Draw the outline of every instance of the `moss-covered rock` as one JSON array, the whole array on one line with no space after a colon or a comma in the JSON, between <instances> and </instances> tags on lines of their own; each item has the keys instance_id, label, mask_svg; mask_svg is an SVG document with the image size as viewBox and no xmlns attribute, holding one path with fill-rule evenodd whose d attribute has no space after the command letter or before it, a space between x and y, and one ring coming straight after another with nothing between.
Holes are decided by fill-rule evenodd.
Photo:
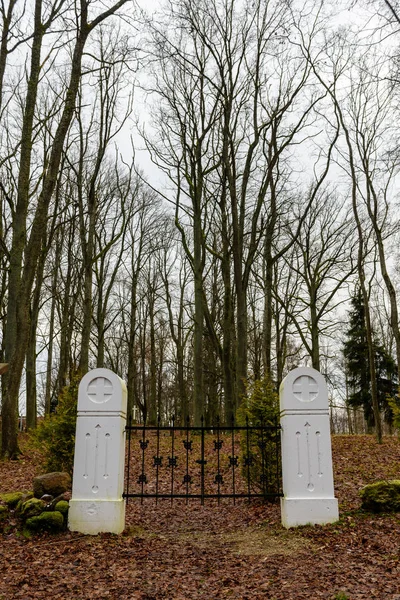
<instances>
[{"instance_id":1,"label":"moss-covered rock","mask_svg":"<svg viewBox=\"0 0 400 600\"><path fill-rule=\"evenodd\" d=\"M31 498L24 502L22 504L19 511L20 517L24 520L40 515L46 508L46 503L39 499L35 498Z\"/></svg>"},{"instance_id":2,"label":"moss-covered rock","mask_svg":"<svg viewBox=\"0 0 400 600\"><path fill-rule=\"evenodd\" d=\"M26 492L11 492L13 493L8 493L0 494L0 502L6 505L11 509L15 508L20 500L22 499L25 493Z\"/></svg>"},{"instance_id":3,"label":"moss-covered rock","mask_svg":"<svg viewBox=\"0 0 400 600\"><path fill-rule=\"evenodd\" d=\"M59 512L64 516L68 514L69 504L70 503L65 500L61 500L55 505L54 510L55 510Z\"/></svg>"},{"instance_id":4,"label":"moss-covered rock","mask_svg":"<svg viewBox=\"0 0 400 600\"><path fill-rule=\"evenodd\" d=\"M361 489L360 494L362 501L362 508L374 512L400 512L400 480L391 480L387 481L381 481L368 485Z\"/></svg>"},{"instance_id":5,"label":"moss-covered rock","mask_svg":"<svg viewBox=\"0 0 400 600\"><path fill-rule=\"evenodd\" d=\"M44 495L48 494L54 497L56 497L71 489L71 476L65 472L52 472L33 478L33 490L35 498L40 498Z\"/></svg>"},{"instance_id":6,"label":"moss-covered rock","mask_svg":"<svg viewBox=\"0 0 400 600\"><path fill-rule=\"evenodd\" d=\"M28 493L24 493L22 497L19 501L15 509L16 514L18 517L21 513L21 510L24 503L28 500L32 498L33 498L33 492L26 492Z\"/></svg>"},{"instance_id":7,"label":"moss-covered rock","mask_svg":"<svg viewBox=\"0 0 400 600\"><path fill-rule=\"evenodd\" d=\"M41 531L58 532L64 528L64 519L62 514L58 511L46 511L48 512L43 512L39 515L28 518L25 524L26 528L31 531Z\"/></svg>"}]
</instances>

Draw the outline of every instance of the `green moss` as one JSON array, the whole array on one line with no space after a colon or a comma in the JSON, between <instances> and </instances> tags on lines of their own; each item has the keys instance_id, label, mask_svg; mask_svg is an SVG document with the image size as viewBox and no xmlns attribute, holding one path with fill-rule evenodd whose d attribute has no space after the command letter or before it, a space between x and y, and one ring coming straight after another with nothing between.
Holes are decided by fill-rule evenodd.
<instances>
[{"instance_id":1,"label":"green moss","mask_svg":"<svg viewBox=\"0 0 400 600\"><path fill-rule=\"evenodd\" d=\"M10 493L0 494L0 502L1 502L7 505L11 509L16 507L18 503L24 496L24 492L14 492Z\"/></svg>"},{"instance_id":2,"label":"green moss","mask_svg":"<svg viewBox=\"0 0 400 600\"><path fill-rule=\"evenodd\" d=\"M64 515L67 515L69 509L69 505L68 501L62 500L55 505L55 511L57 511Z\"/></svg>"},{"instance_id":3,"label":"green moss","mask_svg":"<svg viewBox=\"0 0 400 600\"><path fill-rule=\"evenodd\" d=\"M22 503L20 510L20 517L24 520L40 515L44 511L46 507L46 502L36 498L32 498Z\"/></svg>"},{"instance_id":4,"label":"green moss","mask_svg":"<svg viewBox=\"0 0 400 600\"><path fill-rule=\"evenodd\" d=\"M63 516L61 512L55 511L47 511L49 512L44 512L37 516L32 517L27 520L25 525L28 530L33 531L41 531L58 532L64 528L64 520Z\"/></svg>"},{"instance_id":5,"label":"green moss","mask_svg":"<svg viewBox=\"0 0 400 600\"><path fill-rule=\"evenodd\" d=\"M23 504L28 500L32 498L33 498L33 492L26 492L28 493L24 493L22 497L19 501L17 505L15 510L17 515L20 515L22 508Z\"/></svg>"},{"instance_id":6,"label":"green moss","mask_svg":"<svg viewBox=\"0 0 400 600\"><path fill-rule=\"evenodd\" d=\"M0 521L2 521L6 519L9 513L7 506L0 505Z\"/></svg>"},{"instance_id":7,"label":"green moss","mask_svg":"<svg viewBox=\"0 0 400 600\"><path fill-rule=\"evenodd\" d=\"M367 510L378 513L381 512L400 512L400 480L392 480L388 481L380 481L366 486L359 492L362 500L362 507Z\"/></svg>"}]
</instances>

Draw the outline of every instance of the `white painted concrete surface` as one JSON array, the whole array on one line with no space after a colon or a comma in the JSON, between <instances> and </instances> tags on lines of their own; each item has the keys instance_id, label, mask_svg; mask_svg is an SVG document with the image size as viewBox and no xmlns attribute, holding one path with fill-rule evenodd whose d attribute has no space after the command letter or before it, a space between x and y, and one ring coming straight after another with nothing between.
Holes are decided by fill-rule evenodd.
<instances>
[{"instance_id":1,"label":"white painted concrete surface","mask_svg":"<svg viewBox=\"0 0 400 600\"><path fill-rule=\"evenodd\" d=\"M88 534L96 534L102 532L121 533L125 526L125 502L122 497L124 481L125 451L125 434L127 399L125 382L108 369L95 369L86 374L80 383L78 397L78 413L76 435L72 495L70 502L68 525L70 530Z\"/></svg>"},{"instance_id":2,"label":"white painted concrete surface","mask_svg":"<svg viewBox=\"0 0 400 600\"><path fill-rule=\"evenodd\" d=\"M282 435L282 472L284 497L281 501L282 524L286 527L291 527L309 524L323 524L337 521L339 517L337 501L334 496L328 393L324 378L319 372L311 368L301 367L290 372L281 384L280 393L280 400Z\"/></svg>"},{"instance_id":3,"label":"white painted concrete surface","mask_svg":"<svg viewBox=\"0 0 400 600\"><path fill-rule=\"evenodd\" d=\"M127 398L125 383L114 373L106 369L95 369L83 377L79 389L72 498L69 511L69 529L86 534L96 534L102 532L121 533L125 526L125 503L122 497L124 481L126 410ZM281 424L282 428L282 472L284 497L281 501L282 522L285 527L335 522L339 518L338 503L334 496L328 394L325 380L318 371L306 367L296 369L289 373L282 383L280 391Z\"/></svg>"}]
</instances>

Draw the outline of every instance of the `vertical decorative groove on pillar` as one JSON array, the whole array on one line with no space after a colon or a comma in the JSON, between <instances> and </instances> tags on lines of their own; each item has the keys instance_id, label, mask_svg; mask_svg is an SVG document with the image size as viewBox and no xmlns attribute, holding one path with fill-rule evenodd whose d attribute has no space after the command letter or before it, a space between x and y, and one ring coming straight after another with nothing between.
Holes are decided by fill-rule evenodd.
<instances>
[{"instance_id":1,"label":"vertical decorative groove on pillar","mask_svg":"<svg viewBox=\"0 0 400 600\"><path fill-rule=\"evenodd\" d=\"M328 392L324 377L314 369L303 367L291 371L282 382L280 390L280 397L282 449L282 475L284 496L281 500L282 523L286 528L310 524L321 524L334 522L339 519L338 505L334 493L329 411Z\"/></svg>"},{"instance_id":2,"label":"vertical decorative groove on pillar","mask_svg":"<svg viewBox=\"0 0 400 600\"><path fill-rule=\"evenodd\" d=\"M95 369L86 374L81 381L78 394L78 407L72 493L69 512L68 525L70 530L88 534L96 534L102 532L121 533L125 526L125 502L123 498L124 473L125 469L125 438L127 395L125 383L114 373L107 369Z\"/></svg>"}]
</instances>

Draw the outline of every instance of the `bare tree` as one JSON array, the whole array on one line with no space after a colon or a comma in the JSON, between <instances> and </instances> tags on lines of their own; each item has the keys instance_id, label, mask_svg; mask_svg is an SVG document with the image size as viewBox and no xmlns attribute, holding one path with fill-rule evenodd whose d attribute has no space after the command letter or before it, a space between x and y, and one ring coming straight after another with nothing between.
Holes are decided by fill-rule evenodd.
<instances>
[{"instance_id":1,"label":"bare tree","mask_svg":"<svg viewBox=\"0 0 400 600\"><path fill-rule=\"evenodd\" d=\"M138 364L141 356L138 351L139 341L139 324L138 319L140 282L143 270L149 260L152 250L152 238L156 236L159 230L159 222L157 218L159 206L154 194L144 189L143 184L138 180L132 194L135 209L127 231L126 246L130 255L126 258L126 278L125 293L127 298L126 302L128 306L124 336L126 343L128 360L127 369L128 415L132 416L133 408L136 406L141 408L143 415L146 419L145 409L146 405L145 398L139 394L139 375Z\"/></svg>"},{"instance_id":2,"label":"bare tree","mask_svg":"<svg viewBox=\"0 0 400 600\"><path fill-rule=\"evenodd\" d=\"M94 296L94 303L96 307L93 317L97 332L97 341L96 364L98 368L104 367L105 355L105 337L108 330L112 325L118 314L113 305L112 299L113 291L117 278L121 273L121 267L125 250L125 243L126 235L135 207L135 199L132 195L132 170L125 174L119 172L117 161L115 165L109 164L108 179L104 182L99 191L99 198L104 197L105 201L99 200L103 216L99 221L95 233L95 253L93 266L95 275L96 289ZM114 167L114 174L111 173Z\"/></svg>"},{"instance_id":3,"label":"bare tree","mask_svg":"<svg viewBox=\"0 0 400 600\"><path fill-rule=\"evenodd\" d=\"M308 43L301 30L298 30L302 43L303 52L312 66L315 76L332 100L337 120L343 133L346 151L346 166L350 179L351 203L358 239L357 272L364 305L370 376L372 402L378 442L382 443L382 423L379 409L374 351L373 336L369 298L365 265L365 261L369 251L368 246L368 240L365 234L362 217L360 213L359 180L359 175L356 162L356 148L353 141L350 126L346 117L346 102L341 99L339 81L340 77L350 67L350 58L345 49L344 39L340 36L332 40L329 49L329 60L324 52L315 57L312 52ZM326 70L327 63L332 67L330 77Z\"/></svg>"},{"instance_id":4,"label":"bare tree","mask_svg":"<svg viewBox=\"0 0 400 600\"><path fill-rule=\"evenodd\" d=\"M185 352L188 340L189 330L186 322L187 318L185 307L188 302L186 288L189 282L189 277L187 259L185 253L178 248L175 237L171 231L163 245L160 273L163 281L170 334L175 348L176 388L174 402L174 412L181 425L185 425L189 416L189 405L188 388L186 379L185 358ZM178 270L176 285L173 281L173 270Z\"/></svg>"},{"instance_id":5,"label":"bare tree","mask_svg":"<svg viewBox=\"0 0 400 600\"><path fill-rule=\"evenodd\" d=\"M396 154L389 148L396 133L392 115L393 107L393 88L386 85L380 80L377 73L363 61L358 71L358 75L352 86L349 113L354 139L355 150L358 155L357 170L359 174L358 182L358 191L364 202L370 224L373 230L378 252L380 270L386 289L390 307L390 324L395 341L396 358L399 382L400 380L400 332L397 295L388 264L386 244L398 227L398 223L394 218L393 194L394 177L398 169Z\"/></svg>"},{"instance_id":6,"label":"bare tree","mask_svg":"<svg viewBox=\"0 0 400 600\"><path fill-rule=\"evenodd\" d=\"M316 199L315 204L311 207L299 233L295 239L295 254L288 265L298 274L301 283L297 291L296 304L293 308L290 316L302 341L304 347L311 358L312 367L321 371L321 337L331 336L335 333L336 321L331 314L346 300L346 296L340 294L346 282L356 270L352 257L356 243L354 239L354 226L341 201L329 190L324 190Z\"/></svg>"},{"instance_id":7,"label":"bare tree","mask_svg":"<svg viewBox=\"0 0 400 600\"><path fill-rule=\"evenodd\" d=\"M71 373L77 370L77 361L72 357L73 336L76 325L81 288L82 273L82 262L79 250L79 242L78 233L79 229L78 206L78 201L71 202L71 198L75 200L75 189L67 173L64 179L65 196L62 213L63 217L59 226L60 261L55 263L53 268L58 275L54 275L59 283L54 291L56 299L55 309L57 314L58 330L57 340L58 344L58 359L56 383L52 393L47 389L47 396L56 399L68 380ZM46 405L50 411L49 398Z\"/></svg>"},{"instance_id":8,"label":"bare tree","mask_svg":"<svg viewBox=\"0 0 400 600\"><path fill-rule=\"evenodd\" d=\"M178 13L170 14L170 22L163 28L152 28L153 52L159 63L161 72L154 73L155 91L162 101L157 118L158 139L151 140L146 135L145 140L153 159L164 171L174 185L175 222L181 234L182 243L193 271L194 285L194 394L195 421L198 425L204 412L203 349L204 305L203 275L205 260L204 218L205 212L205 176L217 167L218 158L210 154L210 136L217 115L219 90L215 91L206 68L210 53L201 37L193 30L191 34L188 25L194 24L191 6L186 2L180 2ZM184 222L190 219L193 236L188 237ZM211 21L204 15L197 14L202 23Z\"/></svg>"},{"instance_id":9,"label":"bare tree","mask_svg":"<svg viewBox=\"0 0 400 600\"><path fill-rule=\"evenodd\" d=\"M29 302L44 234L46 230L49 206L56 185L64 142L74 114L75 104L82 72L82 59L85 46L90 33L102 22L112 15L128 1L121 0L96 16L89 20L89 1L81 0L76 10L76 35L72 58L69 82L64 92L62 109L52 142L42 179L29 237L27 241L26 220L29 195L29 180L32 146L32 131L41 62L41 47L45 26L50 27L62 5L62 1L52 5L47 21L42 21L42 0L36 0L35 9L35 24L31 57L31 68L21 136L21 154L18 187L18 197L13 225L13 238L10 256L6 339L5 344L5 355L10 367L6 378L2 409L2 456L9 458L16 458L18 454L17 437L17 413L19 389L29 335Z\"/></svg>"},{"instance_id":10,"label":"bare tree","mask_svg":"<svg viewBox=\"0 0 400 600\"><path fill-rule=\"evenodd\" d=\"M270 239L275 229L276 215L274 186L279 163L287 159L290 146L296 142L313 117L313 111L321 96L317 94L300 103L299 97L310 74L310 66L298 52L297 47L286 43L287 5L279 1L267 4L260 2L238 6L213 0L197 5L182 0L171 4L169 29L152 25L153 41L152 54L161 66L154 74L152 91L159 96L159 108L154 126L159 132L155 139L145 139L154 160L169 178L175 196L164 195L176 206L176 222L181 232L183 244L193 270L195 295L194 361L195 413L197 422L204 411L203 344L203 325L205 321L217 355L222 354L225 402L230 406L228 413L233 414L244 393L247 374L247 293L252 266L260 243L268 202L270 209L268 227ZM205 285L205 269L208 253L220 257L224 286L224 323L222 344L213 333ZM222 241L215 246L213 239L216 220L220 231ZM188 237L184 224L191 224L192 236ZM236 313L236 323L233 317L233 305ZM234 345L235 335L241 341Z\"/></svg>"}]
</instances>

